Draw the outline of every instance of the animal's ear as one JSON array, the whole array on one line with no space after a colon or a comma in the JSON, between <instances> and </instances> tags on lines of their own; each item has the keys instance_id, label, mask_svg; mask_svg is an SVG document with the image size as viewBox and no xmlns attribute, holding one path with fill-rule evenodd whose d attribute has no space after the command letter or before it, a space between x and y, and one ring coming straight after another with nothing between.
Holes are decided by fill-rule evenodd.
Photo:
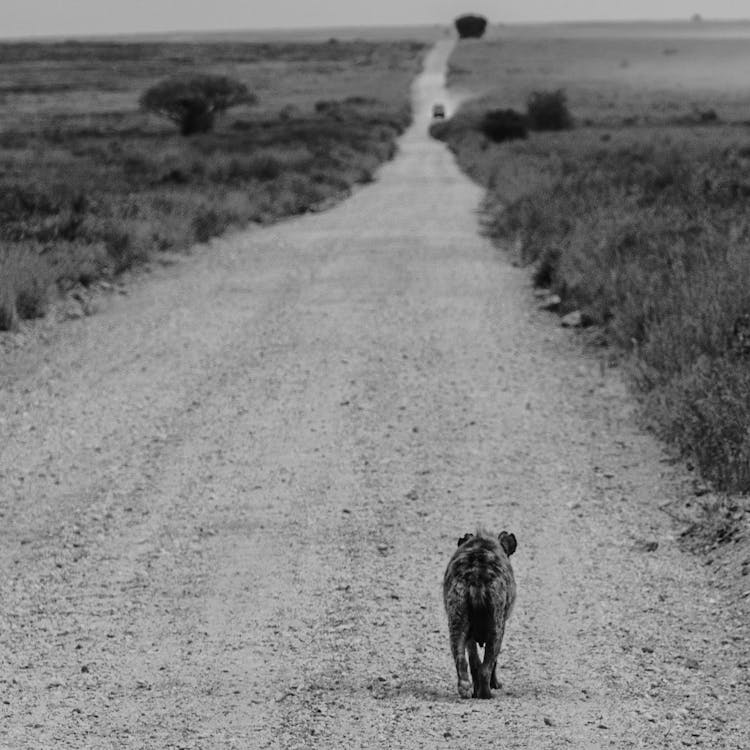
<instances>
[{"instance_id":1,"label":"animal's ear","mask_svg":"<svg viewBox=\"0 0 750 750\"><path fill-rule=\"evenodd\" d=\"M474 536L470 533L467 533L458 540L457 546L460 547L470 539Z\"/></svg>"},{"instance_id":2,"label":"animal's ear","mask_svg":"<svg viewBox=\"0 0 750 750\"><path fill-rule=\"evenodd\" d=\"M499 541L507 556L510 557L515 551L517 547L517 541L514 534L502 531L498 537Z\"/></svg>"}]
</instances>

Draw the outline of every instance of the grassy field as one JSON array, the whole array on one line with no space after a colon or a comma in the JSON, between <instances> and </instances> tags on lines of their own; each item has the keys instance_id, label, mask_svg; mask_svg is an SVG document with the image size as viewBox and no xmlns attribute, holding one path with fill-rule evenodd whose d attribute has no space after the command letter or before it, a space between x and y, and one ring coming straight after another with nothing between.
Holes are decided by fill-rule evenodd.
<instances>
[{"instance_id":1,"label":"grassy field","mask_svg":"<svg viewBox=\"0 0 750 750\"><path fill-rule=\"evenodd\" d=\"M106 40L0 43L0 330L14 327L19 319L43 316L51 291L115 275L163 250L180 250L219 234L229 227L261 223L314 209L344 196L355 183L370 182L377 167L395 154L395 139L410 122L409 85L420 66L425 41L341 39L330 37L324 42L251 40L230 36L219 39L113 41ZM233 76L258 97L258 104L228 110L212 133L182 138L173 123L138 110L138 99L145 89L170 74L212 73Z\"/></svg>"},{"instance_id":2,"label":"grassy field","mask_svg":"<svg viewBox=\"0 0 750 750\"><path fill-rule=\"evenodd\" d=\"M485 214L486 232L502 242L517 241L522 262L532 267L536 284L561 297L560 312L581 311L583 323L596 325L596 340L624 352L651 426L690 459L719 490L750 491L750 224L747 211L750 189L750 92L741 75L750 63L749 25L724 26L704 24L543 27L498 29L488 40L461 44L451 60L451 86L478 94L438 134L450 144L464 170L488 188ZM531 91L565 90L576 127L562 132L532 132L528 139L495 144L480 133L481 116L489 109L510 107L522 110Z\"/></svg>"}]
</instances>

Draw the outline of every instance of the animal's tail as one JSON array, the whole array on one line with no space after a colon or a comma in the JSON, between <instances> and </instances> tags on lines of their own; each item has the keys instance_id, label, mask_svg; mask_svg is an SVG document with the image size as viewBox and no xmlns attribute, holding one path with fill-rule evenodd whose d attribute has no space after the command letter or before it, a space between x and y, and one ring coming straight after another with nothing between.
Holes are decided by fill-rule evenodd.
<instances>
[{"instance_id":1,"label":"animal's tail","mask_svg":"<svg viewBox=\"0 0 750 750\"><path fill-rule=\"evenodd\" d=\"M466 603L469 616L470 630L470 637L474 639L482 647L489 638L489 634L493 623L492 609L492 605L490 593L485 586L477 585L469 585L467 592L467 599Z\"/></svg>"}]
</instances>

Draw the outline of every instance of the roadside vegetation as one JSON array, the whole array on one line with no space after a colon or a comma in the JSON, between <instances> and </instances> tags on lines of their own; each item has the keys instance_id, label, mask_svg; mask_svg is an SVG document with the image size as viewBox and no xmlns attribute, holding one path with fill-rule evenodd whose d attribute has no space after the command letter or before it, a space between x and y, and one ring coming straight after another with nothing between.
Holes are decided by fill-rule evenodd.
<instances>
[{"instance_id":1,"label":"roadside vegetation","mask_svg":"<svg viewBox=\"0 0 750 750\"><path fill-rule=\"evenodd\" d=\"M270 43L229 41L212 43L128 43L106 42L13 43L0 44L0 330L12 329L20 319L42 316L53 293L114 276L167 250L180 251L247 223L267 224L283 217L319 209L345 196L355 184L369 182L380 164L395 155L395 140L410 122L409 85L419 66L424 45L420 42L330 41L319 43Z\"/></svg>"},{"instance_id":2,"label":"roadside vegetation","mask_svg":"<svg viewBox=\"0 0 750 750\"><path fill-rule=\"evenodd\" d=\"M750 195L750 97L728 87L693 91L689 75L656 92L627 86L601 74L603 50L597 41L578 40L576 63L566 68L564 55L551 89L534 88L540 83L533 61L533 49L517 42L531 71L510 73L514 95L508 100L491 91L466 105L451 121L434 126L433 134L447 142L465 171L486 187L485 228L490 237L519 249L519 261L530 267L536 285L547 291L552 306L563 315L575 312L578 325L595 326L592 340L624 354L632 380L644 400L644 414L652 428L699 468L718 491L750 492L750 218L746 209ZM531 131L527 139L491 139L486 132L487 113L524 101L553 103L571 108L554 132L533 132L533 118L526 118ZM459 50L453 63L460 71L461 85L470 85L472 60ZM646 55L641 45L630 40L632 66L643 66ZM487 45L498 70L509 53L494 42ZM587 49L596 63L585 78ZM549 65L549 47L534 47ZM502 91L507 78L503 75L495 82ZM643 109L644 101L654 101L654 109ZM688 42L685 51L695 50L696 42Z\"/></svg>"}]
</instances>

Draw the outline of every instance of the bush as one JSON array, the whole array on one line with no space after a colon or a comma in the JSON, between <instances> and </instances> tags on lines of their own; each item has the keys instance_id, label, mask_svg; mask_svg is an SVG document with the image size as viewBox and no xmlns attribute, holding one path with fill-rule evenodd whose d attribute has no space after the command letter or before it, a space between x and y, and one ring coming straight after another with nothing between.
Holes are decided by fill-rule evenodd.
<instances>
[{"instance_id":1,"label":"bush","mask_svg":"<svg viewBox=\"0 0 750 750\"><path fill-rule=\"evenodd\" d=\"M573 120L568 108L566 94L561 88L555 91L536 91L529 96L527 102L527 115L529 127L533 130L542 131L556 131L570 129L573 125Z\"/></svg>"},{"instance_id":2,"label":"bush","mask_svg":"<svg viewBox=\"0 0 750 750\"><path fill-rule=\"evenodd\" d=\"M53 279L52 270L39 252L40 248L32 244L8 244L0 249L0 330L13 330L17 327L19 319L27 319L43 317L48 305L48 291Z\"/></svg>"},{"instance_id":3,"label":"bush","mask_svg":"<svg viewBox=\"0 0 750 750\"><path fill-rule=\"evenodd\" d=\"M150 239L142 232L133 231L126 221L118 222L113 221L107 224L103 230L102 237L110 263L111 271L117 275L148 259L152 249Z\"/></svg>"},{"instance_id":4,"label":"bush","mask_svg":"<svg viewBox=\"0 0 750 750\"><path fill-rule=\"evenodd\" d=\"M212 238L221 235L233 222L236 218L229 212L224 210L211 207L204 207L198 211L192 221L192 226L196 240L202 243L207 242Z\"/></svg>"},{"instance_id":5,"label":"bush","mask_svg":"<svg viewBox=\"0 0 750 750\"><path fill-rule=\"evenodd\" d=\"M190 76L176 76L165 79L148 89L140 98L140 106L145 110L170 119L179 125L181 134L185 136L197 133L211 132L217 114L221 114L229 108L243 103L248 104L256 103L256 97L249 93L245 85L227 76L201 74Z\"/></svg>"},{"instance_id":6,"label":"bush","mask_svg":"<svg viewBox=\"0 0 750 750\"><path fill-rule=\"evenodd\" d=\"M524 115L512 109L498 109L489 111L485 114L481 122L481 129L487 138L495 142L501 142L509 140L526 138L528 134L528 123Z\"/></svg>"},{"instance_id":7,"label":"bush","mask_svg":"<svg viewBox=\"0 0 750 750\"><path fill-rule=\"evenodd\" d=\"M481 38L485 32L488 23L486 18L478 15L466 14L455 19L454 24L461 39L470 38Z\"/></svg>"}]
</instances>

